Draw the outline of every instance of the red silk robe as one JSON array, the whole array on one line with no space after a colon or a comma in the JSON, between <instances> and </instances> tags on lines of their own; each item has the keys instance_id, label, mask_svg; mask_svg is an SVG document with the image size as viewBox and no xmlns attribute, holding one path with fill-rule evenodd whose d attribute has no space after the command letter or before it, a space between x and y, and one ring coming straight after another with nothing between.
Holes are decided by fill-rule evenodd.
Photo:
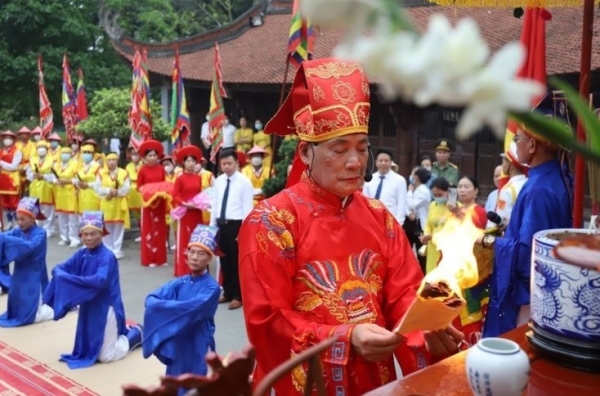
<instances>
[{"instance_id":1,"label":"red silk robe","mask_svg":"<svg viewBox=\"0 0 600 396\"><path fill-rule=\"evenodd\" d=\"M414 299L422 277L421 270L402 229L380 202L356 192L343 204L339 198L325 191L304 176L299 183L273 197L260 202L243 223L239 236L239 265L244 313L249 340L255 346L257 365L254 378L257 383L269 372L289 358L336 334L339 340L322 357L327 393L333 395L361 395L395 379L395 370L392 358L376 363L369 363L356 353L350 342L351 330L358 323L374 323L391 330ZM425 365L427 358L424 348L410 348L405 344L395 353L405 375ZM306 367L302 367L278 382L275 387L277 395L301 395L306 381Z\"/></svg>"}]
</instances>

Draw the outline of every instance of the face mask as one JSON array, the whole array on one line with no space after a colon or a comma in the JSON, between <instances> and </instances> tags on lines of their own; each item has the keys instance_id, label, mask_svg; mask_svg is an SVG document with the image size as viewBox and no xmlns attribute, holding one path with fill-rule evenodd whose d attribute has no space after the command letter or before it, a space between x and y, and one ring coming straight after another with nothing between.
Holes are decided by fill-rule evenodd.
<instances>
[{"instance_id":1,"label":"face mask","mask_svg":"<svg viewBox=\"0 0 600 396\"><path fill-rule=\"evenodd\" d=\"M79 147L77 144L73 144L72 143L71 148L73 151L77 151Z\"/></svg>"},{"instance_id":2,"label":"face mask","mask_svg":"<svg viewBox=\"0 0 600 396\"><path fill-rule=\"evenodd\" d=\"M164 168L167 173L172 173L173 171L173 166L171 165L165 165Z\"/></svg>"},{"instance_id":3,"label":"face mask","mask_svg":"<svg viewBox=\"0 0 600 396\"><path fill-rule=\"evenodd\" d=\"M93 154L89 153L83 153L82 156L83 161L86 163L87 163L91 162L93 158Z\"/></svg>"},{"instance_id":4,"label":"face mask","mask_svg":"<svg viewBox=\"0 0 600 396\"><path fill-rule=\"evenodd\" d=\"M39 156L45 156L47 152L47 149L43 147L41 147L37 149L37 152Z\"/></svg>"},{"instance_id":5,"label":"face mask","mask_svg":"<svg viewBox=\"0 0 600 396\"><path fill-rule=\"evenodd\" d=\"M132 154L131 159L133 162L138 162L140 158L139 155L133 155Z\"/></svg>"},{"instance_id":6,"label":"face mask","mask_svg":"<svg viewBox=\"0 0 600 396\"><path fill-rule=\"evenodd\" d=\"M252 157L251 160L252 165L256 166L260 166L262 164L263 160L262 158L258 157Z\"/></svg>"},{"instance_id":7,"label":"face mask","mask_svg":"<svg viewBox=\"0 0 600 396\"><path fill-rule=\"evenodd\" d=\"M440 197L438 198L434 198L435 202L438 204L442 204L442 205L447 203L448 198L446 197Z\"/></svg>"},{"instance_id":8,"label":"face mask","mask_svg":"<svg viewBox=\"0 0 600 396\"><path fill-rule=\"evenodd\" d=\"M33 140L36 141L36 142L41 140L41 136L39 135L34 135Z\"/></svg>"},{"instance_id":9,"label":"face mask","mask_svg":"<svg viewBox=\"0 0 600 396\"><path fill-rule=\"evenodd\" d=\"M414 177L411 175L409 178L409 184L413 185L414 183Z\"/></svg>"},{"instance_id":10,"label":"face mask","mask_svg":"<svg viewBox=\"0 0 600 396\"><path fill-rule=\"evenodd\" d=\"M51 141L50 144L51 148L56 149L58 147L59 143L56 141Z\"/></svg>"},{"instance_id":11,"label":"face mask","mask_svg":"<svg viewBox=\"0 0 600 396\"><path fill-rule=\"evenodd\" d=\"M263 126L261 123L256 123L255 125L255 129L258 131L262 130Z\"/></svg>"},{"instance_id":12,"label":"face mask","mask_svg":"<svg viewBox=\"0 0 600 396\"><path fill-rule=\"evenodd\" d=\"M424 168L428 170L430 173L432 169L432 167L431 166L424 166Z\"/></svg>"},{"instance_id":13,"label":"face mask","mask_svg":"<svg viewBox=\"0 0 600 396\"><path fill-rule=\"evenodd\" d=\"M229 121L228 120L224 120L223 124L226 126L229 125Z\"/></svg>"},{"instance_id":14,"label":"face mask","mask_svg":"<svg viewBox=\"0 0 600 396\"><path fill-rule=\"evenodd\" d=\"M71 154L63 153L61 155L61 160L64 162L66 162L70 160L71 158Z\"/></svg>"},{"instance_id":15,"label":"face mask","mask_svg":"<svg viewBox=\"0 0 600 396\"><path fill-rule=\"evenodd\" d=\"M206 121L209 121L210 117L208 116L206 116Z\"/></svg>"},{"instance_id":16,"label":"face mask","mask_svg":"<svg viewBox=\"0 0 600 396\"><path fill-rule=\"evenodd\" d=\"M13 139L9 138L5 138L3 141L4 146L9 146L13 144Z\"/></svg>"}]
</instances>

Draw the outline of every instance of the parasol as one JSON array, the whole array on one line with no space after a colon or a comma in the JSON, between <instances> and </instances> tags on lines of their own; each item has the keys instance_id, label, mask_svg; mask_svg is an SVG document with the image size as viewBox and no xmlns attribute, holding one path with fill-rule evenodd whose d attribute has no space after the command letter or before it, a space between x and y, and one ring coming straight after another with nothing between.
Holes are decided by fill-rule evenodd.
<instances>
[{"instance_id":1,"label":"parasol","mask_svg":"<svg viewBox=\"0 0 600 396\"><path fill-rule=\"evenodd\" d=\"M428 0L429 2L444 6L467 8L489 7L504 8L515 8L519 7L536 8L583 7L583 24L581 58L580 70L579 93L582 97L588 99L590 91L591 55L592 47L594 0ZM573 221L573 226L580 229L583 225L583 209L585 174L585 159L577 153L575 160L575 175ZM586 143L586 133L582 122L578 118L577 129L577 140Z\"/></svg>"}]
</instances>

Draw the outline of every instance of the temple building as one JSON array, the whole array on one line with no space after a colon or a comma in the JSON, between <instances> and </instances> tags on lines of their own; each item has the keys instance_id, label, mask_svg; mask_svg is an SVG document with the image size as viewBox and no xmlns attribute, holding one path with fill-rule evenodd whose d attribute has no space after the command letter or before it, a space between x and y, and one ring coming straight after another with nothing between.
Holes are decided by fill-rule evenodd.
<instances>
[{"instance_id":1,"label":"temple building","mask_svg":"<svg viewBox=\"0 0 600 396\"><path fill-rule=\"evenodd\" d=\"M245 116L251 126L256 118L266 122L276 111L281 99L281 90L286 68L287 47L293 0L258 0L250 9L227 26L168 43L148 43L136 41L124 34L115 23L114 15L103 18L103 24L115 48L127 62L131 63L136 48L147 49L151 87L161 86L163 110L168 113L172 72L175 50L179 49L182 72L187 93L192 129L191 141L199 144L200 127L209 108L210 87L213 75L214 43L219 42L223 83L228 95L225 106L232 122L236 123L240 116ZM386 103L377 96L377 85L373 84L370 138L374 150L385 147L393 152L401 174L407 177L422 155L434 156L433 149L436 141L445 137L455 142L454 131L460 115L459 110L434 106L423 109L401 103ZM437 13L445 14L453 23L467 16L475 19L493 53L508 42L519 41L523 21L514 17L512 8L472 8L442 7L420 0L403 0L407 13L418 29L425 29L430 15ZM577 86L582 26L582 10L574 8L556 8L551 10L553 17L547 24L547 75L557 75ZM465 142L456 142L451 161L458 165L462 174L474 176L479 179L483 196L493 189L492 182L493 168L500 163L499 155L504 145L489 132L485 131ZM341 28L316 32L314 54L315 58L331 56L333 48L341 41L344 32ZM600 69L600 46L595 39L592 61L592 70ZM293 81L295 69L290 65L286 80L288 85ZM594 72L592 78L592 90L600 85Z\"/></svg>"}]
</instances>

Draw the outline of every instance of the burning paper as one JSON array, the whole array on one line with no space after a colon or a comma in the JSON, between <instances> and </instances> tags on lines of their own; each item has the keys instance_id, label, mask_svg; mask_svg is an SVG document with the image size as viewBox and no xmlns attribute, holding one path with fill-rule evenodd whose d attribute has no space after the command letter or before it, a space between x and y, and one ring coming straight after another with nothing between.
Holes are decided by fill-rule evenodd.
<instances>
[{"instance_id":1,"label":"burning paper","mask_svg":"<svg viewBox=\"0 0 600 396\"><path fill-rule=\"evenodd\" d=\"M446 222L443 229L433 235L433 241L442 254L442 259L436 268L425 276L417 292L417 297L405 315L395 327L394 332L404 334L419 330L427 330L432 331L446 329L458 315L465 304L462 294L462 290L476 285L479 280L477 261L473 251L474 244L479 237L483 235L483 231L475 226L470 215L462 218L451 216Z\"/></svg>"}]
</instances>

